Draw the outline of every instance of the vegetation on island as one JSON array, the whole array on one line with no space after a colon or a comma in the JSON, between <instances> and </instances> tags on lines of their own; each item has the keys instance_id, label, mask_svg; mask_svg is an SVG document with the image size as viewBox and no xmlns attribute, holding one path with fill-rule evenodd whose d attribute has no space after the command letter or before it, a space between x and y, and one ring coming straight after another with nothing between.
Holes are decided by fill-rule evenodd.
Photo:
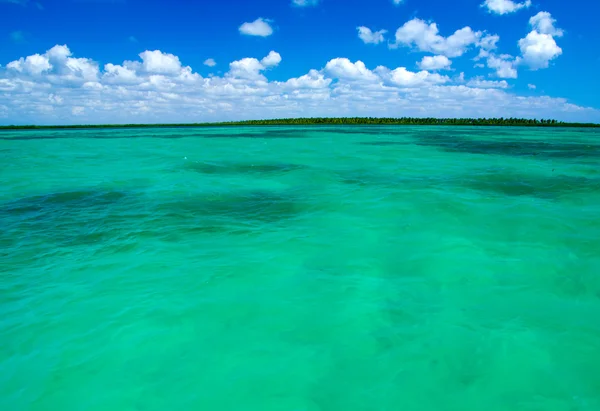
<instances>
[{"instance_id":1,"label":"vegetation on island","mask_svg":"<svg viewBox=\"0 0 600 411\"><path fill-rule=\"evenodd\" d=\"M334 118L320 117L318 118L292 118L257 120L232 121L228 122L172 124L110 124L88 125L50 125L46 126L26 125L18 125L0 126L0 130L61 129L100 128L131 128L154 127L207 127L230 126L271 126L290 125L299 126L322 125L407 125L411 126L424 125L451 126L500 126L523 127L600 127L600 124L590 123L571 123L548 119L498 118L413 118L409 117L395 118L355 117Z\"/></svg>"}]
</instances>

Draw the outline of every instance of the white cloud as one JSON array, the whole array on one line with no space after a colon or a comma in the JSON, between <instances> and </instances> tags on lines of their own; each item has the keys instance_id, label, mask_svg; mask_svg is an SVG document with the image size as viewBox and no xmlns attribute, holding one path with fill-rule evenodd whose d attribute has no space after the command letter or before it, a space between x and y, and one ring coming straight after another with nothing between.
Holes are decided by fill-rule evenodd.
<instances>
[{"instance_id":1,"label":"white cloud","mask_svg":"<svg viewBox=\"0 0 600 411\"><path fill-rule=\"evenodd\" d=\"M442 76L436 73L430 73L427 71L423 70L419 72L411 72L404 67L400 67L390 71L390 70L384 67L378 67L376 70L379 75L385 80L396 86L411 88L416 87L420 87L426 85L442 84L451 80L446 76Z\"/></svg>"},{"instance_id":2,"label":"white cloud","mask_svg":"<svg viewBox=\"0 0 600 411\"><path fill-rule=\"evenodd\" d=\"M302 7L315 6L318 4L319 0L292 0L292 5L299 7Z\"/></svg>"},{"instance_id":3,"label":"white cloud","mask_svg":"<svg viewBox=\"0 0 600 411\"><path fill-rule=\"evenodd\" d=\"M528 88L532 90L535 90L537 88L536 85L532 84L528 84Z\"/></svg>"},{"instance_id":4,"label":"white cloud","mask_svg":"<svg viewBox=\"0 0 600 411\"><path fill-rule=\"evenodd\" d=\"M471 46L476 45L483 34L482 32L475 32L469 27L465 27L454 32L451 36L447 37L440 36L438 28L436 23L427 23L420 19L416 18L409 21L397 30L395 34L396 43L390 47L404 46L409 47L415 47L421 51L444 55L448 57L458 57L464 54Z\"/></svg>"},{"instance_id":5,"label":"white cloud","mask_svg":"<svg viewBox=\"0 0 600 411\"><path fill-rule=\"evenodd\" d=\"M362 61L357 61L353 64L348 58L334 58L327 63L324 70L333 77L348 80L354 80L367 81L371 82L379 79L372 71L368 69Z\"/></svg>"},{"instance_id":6,"label":"white cloud","mask_svg":"<svg viewBox=\"0 0 600 411\"><path fill-rule=\"evenodd\" d=\"M158 56L149 67L143 67L150 54L140 53L140 60L106 63L99 71L97 63L87 58L74 58L67 46L57 46L46 52L22 58L0 68L0 122L18 124L186 122L232 120L237 119L324 116L356 116L517 117L549 117L577 121L600 121L600 111L570 104L566 99L535 96L521 96L510 91L503 81L493 81L476 78L465 81L464 75L452 78L425 70L413 72L404 67L369 67L362 62L341 57L326 61L323 68L313 68L305 74L282 81L268 81L269 69L281 62L281 56L274 52L261 59L250 57L231 62L229 71L223 75L206 78L181 64L176 56L167 59L172 63L152 65L169 54L158 50L153 55ZM501 60L514 61L504 55Z\"/></svg>"},{"instance_id":7,"label":"white cloud","mask_svg":"<svg viewBox=\"0 0 600 411\"><path fill-rule=\"evenodd\" d=\"M477 77L467 82L467 86L486 89L491 88L498 88L505 89L509 87L508 83L504 80L498 81L486 80L480 77Z\"/></svg>"},{"instance_id":8,"label":"white cloud","mask_svg":"<svg viewBox=\"0 0 600 411\"><path fill-rule=\"evenodd\" d=\"M547 34L541 34L534 30L527 35L524 39L520 39L518 43L523 57L523 62L529 66L533 70L545 68L549 67L549 62L562 54L562 50L551 35Z\"/></svg>"},{"instance_id":9,"label":"white cloud","mask_svg":"<svg viewBox=\"0 0 600 411\"><path fill-rule=\"evenodd\" d=\"M449 69L452 63L453 62L446 57L441 55L434 56L426 56L417 64L420 69L425 70L436 70Z\"/></svg>"},{"instance_id":10,"label":"white cloud","mask_svg":"<svg viewBox=\"0 0 600 411\"><path fill-rule=\"evenodd\" d=\"M387 33L387 30L381 30L373 32L372 30L364 26L359 26L361 27L357 27L358 32L358 36L364 43L369 44L378 44L384 41L384 34Z\"/></svg>"},{"instance_id":11,"label":"white cloud","mask_svg":"<svg viewBox=\"0 0 600 411\"><path fill-rule=\"evenodd\" d=\"M74 116L78 116L83 114L85 110L85 108L80 106L74 106L71 111Z\"/></svg>"},{"instance_id":12,"label":"white cloud","mask_svg":"<svg viewBox=\"0 0 600 411\"><path fill-rule=\"evenodd\" d=\"M496 76L502 78L517 78L518 74L516 69L516 65L518 64L519 60L514 58L509 55L502 55L498 56L492 55L487 58L487 66L492 69L496 70Z\"/></svg>"},{"instance_id":13,"label":"white cloud","mask_svg":"<svg viewBox=\"0 0 600 411\"><path fill-rule=\"evenodd\" d=\"M217 64L214 59L211 58L204 60L203 64L209 67L213 67Z\"/></svg>"},{"instance_id":14,"label":"white cloud","mask_svg":"<svg viewBox=\"0 0 600 411\"><path fill-rule=\"evenodd\" d=\"M261 60L261 64L266 67L272 67L276 66L280 63L282 59L279 53L278 53L274 51L270 51L270 53L265 57Z\"/></svg>"},{"instance_id":15,"label":"white cloud","mask_svg":"<svg viewBox=\"0 0 600 411\"><path fill-rule=\"evenodd\" d=\"M261 60L254 58L246 58L230 63L230 71L226 74L228 77L266 82L266 78L260 73L268 68L277 66L281 61L282 59L278 52L271 51L268 55Z\"/></svg>"},{"instance_id":16,"label":"white cloud","mask_svg":"<svg viewBox=\"0 0 600 411\"><path fill-rule=\"evenodd\" d=\"M392 0L395 5L398 5L403 3L405 1L403 0Z\"/></svg>"},{"instance_id":17,"label":"white cloud","mask_svg":"<svg viewBox=\"0 0 600 411\"><path fill-rule=\"evenodd\" d=\"M497 43L500 39L498 35L492 35L486 34L481 37L477 43L477 45L480 49L479 54L475 59L476 60L489 57L493 50L497 49Z\"/></svg>"},{"instance_id":18,"label":"white cloud","mask_svg":"<svg viewBox=\"0 0 600 411\"><path fill-rule=\"evenodd\" d=\"M242 24L239 28L240 33L245 35L265 37L270 36L273 32L273 30L269 23L271 21L260 17L252 22L246 22Z\"/></svg>"},{"instance_id":19,"label":"white cloud","mask_svg":"<svg viewBox=\"0 0 600 411\"><path fill-rule=\"evenodd\" d=\"M555 59L562 54L562 50L557 44L554 37L560 37L564 34L562 30L555 27L554 24L556 20L552 18L551 14L547 12L540 12L529 19L529 23L533 29L525 38L519 40L518 44L521 51L523 64L528 65L530 69L536 70L548 67L551 60Z\"/></svg>"},{"instance_id":20,"label":"white cloud","mask_svg":"<svg viewBox=\"0 0 600 411\"><path fill-rule=\"evenodd\" d=\"M172 54L164 53L159 50L152 51L145 51L139 54L142 60L142 67L146 72L155 74L176 75L181 71L182 67L178 57Z\"/></svg>"},{"instance_id":21,"label":"white cloud","mask_svg":"<svg viewBox=\"0 0 600 411\"><path fill-rule=\"evenodd\" d=\"M524 8L528 8L532 5L531 0L527 0L521 3L516 2L512 0L485 0L480 6L487 8L490 13L495 13L501 15L512 13Z\"/></svg>"},{"instance_id":22,"label":"white cloud","mask_svg":"<svg viewBox=\"0 0 600 411\"><path fill-rule=\"evenodd\" d=\"M560 37L564 34L563 30L557 28L553 25L556 21L549 12L542 11L530 18L529 23L533 29L542 34L547 34L553 36Z\"/></svg>"},{"instance_id":23,"label":"white cloud","mask_svg":"<svg viewBox=\"0 0 600 411\"><path fill-rule=\"evenodd\" d=\"M303 89L323 89L328 87L332 81L332 79L326 79L323 73L313 69L307 74L296 78L292 78L283 83L279 83L285 88L294 90Z\"/></svg>"},{"instance_id":24,"label":"white cloud","mask_svg":"<svg viewBox=\"0 0 600 411\"><path fill-rule=\"evenodd\" d=\"M84 58L75 58L71 57L71 52L66 45L57 45L46 51L43 55L36 54L11 62L7 64L7 69L34 77L47 74L51 82L61 82L76 83L88 81L95 81L99 73L98 65L90 59Z\"/></svg>"},{"instance_id":25,"label":"white cloud","mask_svg":"<svg viewBox=\"0 0 600 411\"><path fill-rule=\"evenodd\" d=\"M137 76L135 71L125 67L109 63L104 66L103 80L108 83L115 84L134 84L140 82L140 80Z\"/></svg>"},{"instance_id":26,"label":"white cloud","mask_svg":"<svg viewBox=\"0 0 600 411\"><path fill-rule=\"evenodd\" d=\"M43 72L50 70L52 67L47 56L45 55L34 54L25 58L21 58L18 60L10 62L5 66L9 69L28 74L35 75L39 75Z\"/></svg>"},{"instance_id":27,"label":"white cloud","mask_svg":"<svg viewBox=\"0 0 600 411\"><path fill-rule=\"evenodd\" d=\"M55 104L62 104L64 100L62 97L51 93L51 94L48 95L48 101Z\"/></svg>"}]
</instances>

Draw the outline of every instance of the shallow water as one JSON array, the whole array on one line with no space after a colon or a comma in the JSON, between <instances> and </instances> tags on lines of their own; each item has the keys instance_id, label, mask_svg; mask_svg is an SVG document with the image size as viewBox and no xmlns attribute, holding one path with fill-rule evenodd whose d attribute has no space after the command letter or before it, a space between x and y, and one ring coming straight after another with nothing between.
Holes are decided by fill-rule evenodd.
<instances>
[{"instance_id":1,"label":"shallow water","mask_svg":"<svg viewBox=\"0 0 600 411\"><path fill-rule=\"evenodd\" d=\"M419 127L333 127L57 130L0 132L0 410L233 410L576 411L600 408L600 131L587 129Z\"/></svg>"}]
</instances>

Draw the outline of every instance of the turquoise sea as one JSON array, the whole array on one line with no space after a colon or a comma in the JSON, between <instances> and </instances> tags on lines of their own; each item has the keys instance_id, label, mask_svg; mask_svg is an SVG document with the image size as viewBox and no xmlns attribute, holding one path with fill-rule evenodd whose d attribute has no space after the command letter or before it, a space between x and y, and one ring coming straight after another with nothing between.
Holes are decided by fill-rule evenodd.
<instances>
[{"instance_id":1,"label":"turquoise sea","mask_svg":"<svg viewBox=\"0 0 600 411\"><path fill-rule=\"evenodd\" d=\"M333 126L327 127L163 128L0 131L0 411L256 410L265 411L576 411L600 409L600 131L591 129Z\"/></svg>"}]
</instances>

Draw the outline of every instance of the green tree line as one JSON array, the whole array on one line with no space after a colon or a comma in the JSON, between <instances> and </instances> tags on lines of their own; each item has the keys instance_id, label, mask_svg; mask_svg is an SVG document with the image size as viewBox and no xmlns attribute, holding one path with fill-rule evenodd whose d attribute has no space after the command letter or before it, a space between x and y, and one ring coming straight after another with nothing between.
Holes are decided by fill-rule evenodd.
<instances>
[{"instance_id":1,"label":"green tree line","mask_svg":"<svg viewBox=\"0 0 600 411\"><path fill-rule=\"evenodd\" d=\"M507 126L530 127L600 127L600 124L590 123L575 123L563 122L552 119L497 118L419 118L413 117L391 118L363 117L344 117L340 118L322 117L314 117L312 118L290 118L223 122L207 123L165 124L110 124L88 125L54 125L46 126L26 125L18 126L14 125L0 126L0 130L39 129L51 129L62 128L67 129L90 128L130 128L153 127L204 127L227 126L246 126L291 125L303 126L316 125L411 125L465 126Z\"/></svg>"}]
</instances>

